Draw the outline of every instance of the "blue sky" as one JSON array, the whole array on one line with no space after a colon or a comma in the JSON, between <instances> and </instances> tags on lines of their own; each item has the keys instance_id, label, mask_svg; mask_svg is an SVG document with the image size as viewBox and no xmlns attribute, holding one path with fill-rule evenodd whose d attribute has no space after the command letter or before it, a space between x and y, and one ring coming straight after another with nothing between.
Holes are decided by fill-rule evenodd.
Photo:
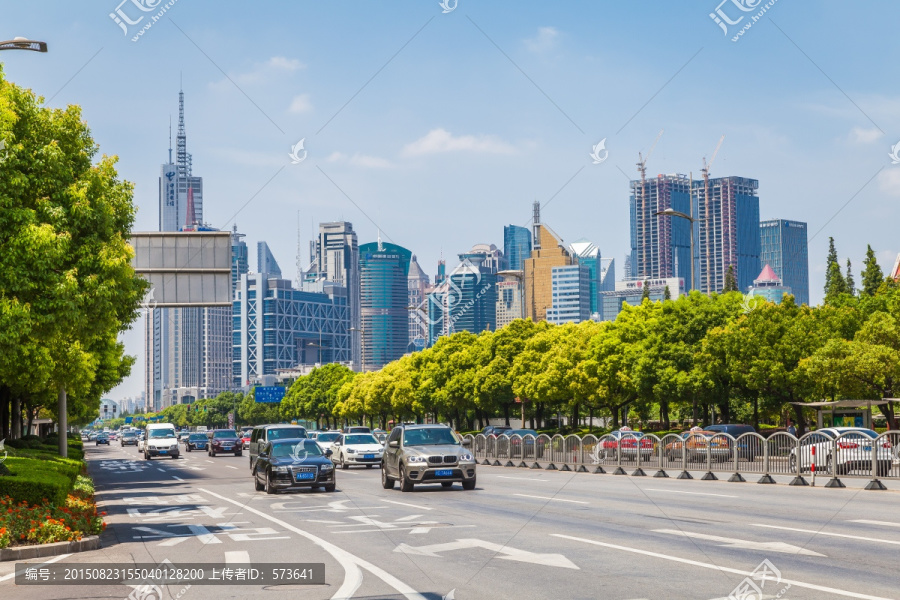
<instances>
[{"instance_id":1,"label":"blue sky","mask_svg":"<svg viewBox=\"0 0 900 600\"><path fill-rule=\"evenodd\" d=\"M204 177L205 220L217 227L238 225L255 251L255 241L267 240L287 277L294 275L299 210L305 262L311 228L321 220L351 220L363 244L381 236L411 249L432 276L441 252L455 265L455 254L481 242L502 244L502 225L528 223L533 200L544 202L543 219L568 242L586 236L621 265L628 246L628 179L636 177L637 152L647 150L661 128L666 130L648 163L648 174L694 171L695 177L723 133L727 137L712 167L712 176L737 175L759 179L761 218L787 218L809 222L811 301L821 301L828 236L834 236L841 259L851 258L857 278L867 243L875 248L883 268L890 269L900 247L897 235L900 165L891 165L890 150L900 139L900 103L894 58L900 5L891 1L802 3L779 0L735 43L709 18L718 2L514 2L462 0L445 15L437 0L381 2L206 2L179 0L134 43L130 37L163 6L144 14L133 1L102 0L73 3L0 1L3 39L19 35L48 41L50 53L5 52L1 58L8 78L43 95L51 106L79 104L103 153L119 155L119 175L135 183L139 229L156 229L158 165L167 158L169 118L176 120L179 84L185 91L188 144L196 174ZM741 27L766 4L754 0L727 0L720 9ZM142 390L141 360L131 377L109 396L117 399ZM108 15L118 8L132 20L148 15L126 35ZM592 145L606 137L609 159L595 166L589 156ZM290 147L303 137L308 156L301 164L291 164ZM125 336L129 352L142 355L141 327ZM740 3L758 8L742 13Z\"/></svg>"}]
</instances>

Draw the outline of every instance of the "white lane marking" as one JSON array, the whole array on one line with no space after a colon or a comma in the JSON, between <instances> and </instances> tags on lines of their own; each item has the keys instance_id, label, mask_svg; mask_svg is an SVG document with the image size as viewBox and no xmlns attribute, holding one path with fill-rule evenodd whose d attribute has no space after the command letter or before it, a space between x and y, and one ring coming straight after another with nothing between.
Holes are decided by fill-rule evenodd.
<instances>
[{"instance_id":1,"label":"white lane marking","mask_svg":"<svg viewBox=\"0 0 900 600\"><path fill-rule=\"evenodd\" d=\"M212 464L215 462L211 460L206 460L205 462Z\"/></svg>"},{"instance_id":2,"label":"white lane marking","mask_svg":"<svg viewBox=\"0 0 900 600\"><path fill-rule=\"evenodd\" d=\"M570 569L579 570L577 566L562 554L546 553L548 554L535 553L477 539L459 539L454 542L435 544L424 546L413 547L403 543L399 544L394 551L412 555L439 557L441 552L463 549L480 548L486 549L502 556L495 556L495 558Z\"/></svg>"},{"instance_id":3,"label":"white lane marking","mask_svg":"<svg viewBox=\"0 0 900 600\"><path fill-rule=\"evenodd\" d=\"M224 554L226 564L250 564L249 552L245 551L225 551Z\"/></svg>"},{"instance_id":4,"label":"white lane marking","mask_svg":"<svg viewBox=\"0 0 900 600\"><path fill-rule=\"evenodd\" d=\"M381 501L393 504L410 507L423 510L432 510L432 508L415 504L389 500L381 500Z\"/></svg>"},{"instance_id":5,"label":"white lane marking","mask_svg":"<svg viewBox=\"0 0 900 600\"><path fill-rule=\"evenodd\" d=\"M738 498L738 496L730 495L718 494L710 493L694 492L675 490L660 489L652 488L645 488L646 491L652 491L674 493L693 495L708 496L719 497L734 498Z\"/></svg>"},{"instance_id":6,"label":"white lane marking","mask_svg":"<svg viewBox=\"0 0 900 600\"><path fill-rule=\"evenodd\" d=\"M795 528L780 526L760 524L755 524L752 526L774 529L793 531L825 536L838 537L865 541L869 541L896 545L900 545L900 541L894 540L888 540L859 536L849 535L805 529Z\"/></svg>"},{"instance_id":7,"label":"white lane marking","mask_svg":"<svg viewBox=\"0 0 900 600\"><path fill-rule=\"evenodd\" d=\"M38 564L50 564L66 558L72 555L73 554L66 554L60 555L48 560ZM0 578L0 582L2 582L14 578L15 572L1 577Z\"/></svg>"},{"instance_id":8,"label":"white lane marking","mask_svg":"<svg viewBox=\"0 0 900 600\"><path fill-rule=\"evenodd\" d=\"M720 547L728 547L744 549L777 552L792 554L799 554L811 556L825 557L827 556L807 549L782 542L760 542L730 538L678 530L662 529L652 531L659 533L663 533L685 537L716 542L721 542Z\"/></svg>"},{"instance_id":9,"label":"white lane marking","mask_svg":"<svg viewBox=\"0 0 900 600\"><path fill-rule=\"evenodd\" d=\"M551 497L541 496L522 494L514 494L515 496L546 500L551 500L555 501L572 503L585 504L589 504L588 502Z\"/></svg>"},{"instance_id":10,"label":"white lane marking","mask_svg":"<svg viewBox=\"0 0 900 600\"><path fill-rule=\"evenodd\" d=\"M409 530L411 534L422 534L427 533L432 529L468 528L475 527L475 525L442 525L438 524L432 525L421 524L413 527L392 527L388 530L392 532ZM353 530L335 531L334 534L352 534L372 532L384 532L386 528L379 528L377 529L369 529Z\"/></svg>"},{"instance_id":11,"label":"white lane marking","mask_svg":"<svg viewBox=\"0 0 900 600\"><path fill-rule=\"evenodd\" d=\"M511 479L516 480L534 481L543 482L551 482L547 479L537 478L519 477L509 476L498 475L497 478Z\"/></svg>"},{"instance_id":12,"label":"white lane marking","mask_svg":"<svg viewBox=\"0 0 900 600\"><path fill-rule=\"evenodd\" d=\"M165 472L165 469L159 468L156 469L161 472Z\"/></svg>"},{"instance_id":13,"label":"white lane marking","mask_svg":"<svg viewBox=\"0 0 900 600\"><path fill-rule=\"evenodd\" d=\"M230 465L226 465L227 468L236 469L237 469L237 467Z\"/></svg>"},{"instance_id":14,"label":"white lane marking","mask_svg":"<svg viewBox=\"0 0 900 600\"><path fill-rule=\"evenodd\" d=\"M551 536L624 551L681 563L714 570L722 572L735 574L747 577L752 576L751 572L692 560L613 544L561 534L550 534ZM782 579L780 583L786 583L795 586L862 600L891 600L891 599L853 592L794 580Z\"/></svg>"},{"instance_id":15,"label":"white lane marking","mask_svg":"<svg viewBox=\"0 0 900 600\"><path fill-rule=\"evenodd\" d=\"M178 481L184 481L183 479L176 476L172 476L172 478Z\"/></svg>"},{"instance_id":16,"label":"white lane marking","mask_svg":"<svg viewBox=\"0 0 900 600\"><path fill-rule=\"evenodd\" d=\"M265 513L252 507L247 506L237 501L202 488L197 489L202 492L240 507L295 533L310 540L330 554L345 569L345 577L343 583L333 596L332 600L343 598L352 598L361 585L363 576L361 569L365 569L399 592L409 600L427 600L424 596L416 592L413 588L389 573L367 561L321 538Z\"/></svg>"},{"instance_id":17,"label":"white lane marking","mask_svg":"<svg viewBox=\"0 0 900 600\"><path fill-rule=\"evenodd\" d=\"M888 522L883 521L871 520L860 519L858 520L850 520L847 522L876 525L883 526L896 527L900 527L900 523Z\"/></svg>"}]
</instances>

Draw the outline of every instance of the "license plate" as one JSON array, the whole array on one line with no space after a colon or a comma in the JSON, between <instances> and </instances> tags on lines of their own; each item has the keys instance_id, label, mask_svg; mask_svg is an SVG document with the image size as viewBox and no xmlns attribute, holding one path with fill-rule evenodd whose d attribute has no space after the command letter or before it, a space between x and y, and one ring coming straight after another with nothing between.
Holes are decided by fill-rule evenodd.
<instances>
[{"instance_id":1,"label":"license plate","mask_svg":"<svg viewBox=\"0 0 900 600\"><path fill-rule=\"evenodd\" d=\"M300 472L302 473L298 473L296 477L298 481L301 480L310 480L315 478L315 473L311 472Z\"/></svg>"},{"instance_id":2,"label":"license plate","mask_svg":"<svg viewBox=\"0 0 900 600\"><path fill-rule=\"evenodd\" d=\"M226 450L230 450L233 448L230 446L224 446L223 449Z\"/></svg>"},{"instance_id":3,"label":"license plate","mask_svg":"<svg viewBox=\"0 0 900 600\"><path fill-rule=\"evenodd\" d=\"M169 451L165 450L159 450L158 453L161 454L165 454Z\"/></svg>"},{"instance_id":4,"label":"license plate","mask_svg":"<svg viewBox=\"0 0 900 600\"><path fill-rule=\"evenodd\" d=\"M363 454L363 459L365 459L370 460L375 458L375 455L373 454L365 454L364 456Z\"/></svg>"},{"instance_id":5,"label":"license plate","mask_svg":"<svg viewBox=\"0 0 900 600\"><path fill-rule=\"evenodd\" d=\"M865 447L864 446L863 451L867 452L871 452L871 447Z\"/></svg>"},{"instance_id":6,"label":"license plate","mask_svg":"<svg viewBox=\"0 0 900 600\"><path fill-rule=\"evenodd\" d=\"M452 470L448 469L444 469L442 470L437 470L434 474L438 477L447 477L452 476L453 472Z\"/></svg>"}]
</instances>

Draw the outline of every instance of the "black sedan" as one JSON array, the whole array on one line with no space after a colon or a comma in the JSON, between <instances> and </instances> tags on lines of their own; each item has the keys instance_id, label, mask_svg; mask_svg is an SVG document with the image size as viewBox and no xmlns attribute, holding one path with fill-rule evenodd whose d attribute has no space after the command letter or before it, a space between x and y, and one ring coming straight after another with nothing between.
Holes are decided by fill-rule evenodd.
<instances>
[{"instance_id":1,"label":"black sedan","mask_svg":"<svg viewBox=\"0 0 900 600\"><path fill-rule=\"evenodd\" d=\"M109 445L110 441L109 436L105 433L99 433L95 439L96 445L104 444Z\"/></svg>"},{"instance_id":2,"label":"black sedan","mask_svg":"<svg viewBox=\"0 0 900 600\"><path fill-rule=\"evenodd\" d=\"M327 492L335 492L336 481L334 466L330 458L331 450L323 451L314 440L296 438L270 441L260 450L254 471L255 490L260 491L265 490L269 495L281 490L322 487Z\"/></svg>"},{"instance_id":3,"label":"black sedan","mask_svg":"<svg viewBox=\"0 0 900 600\"><path fill-rule=\"evenodd\" d=\"M207 435L204 433L191 433L184 441L186 451L190 452L193 450L207 450Z\"/></svg>"},{"instance_id":4,"label":"black sedan","mask_svg":"<svg viewBox=\"0 0 900 600\"><path fill-rule=\"evenodd\" d=\"M210 457L215 457L217 453L232 453L236 456L241 456L243 447L241 439L234 429L216 429L207 433L208 448L207 452Z\"/></svg>"}]
</instances>

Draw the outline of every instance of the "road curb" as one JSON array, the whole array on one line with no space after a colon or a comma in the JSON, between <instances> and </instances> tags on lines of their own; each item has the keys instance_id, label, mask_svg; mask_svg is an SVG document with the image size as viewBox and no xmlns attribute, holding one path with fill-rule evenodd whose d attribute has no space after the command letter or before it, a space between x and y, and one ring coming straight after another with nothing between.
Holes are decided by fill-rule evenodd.
<instances>
[{"instance_id":1,"label":"road curb","mask_svg":"<svg viewBox=\"0 0 900 600\"><path fill-rule=\"evenodd\" d=\"M99 549L101 545L99 536L88 536L78 541L59 542L46 544L13 547L13 548L0 549L0 562L22 560L55 556L59 555Z\"/></svg>"}]
</instances>

